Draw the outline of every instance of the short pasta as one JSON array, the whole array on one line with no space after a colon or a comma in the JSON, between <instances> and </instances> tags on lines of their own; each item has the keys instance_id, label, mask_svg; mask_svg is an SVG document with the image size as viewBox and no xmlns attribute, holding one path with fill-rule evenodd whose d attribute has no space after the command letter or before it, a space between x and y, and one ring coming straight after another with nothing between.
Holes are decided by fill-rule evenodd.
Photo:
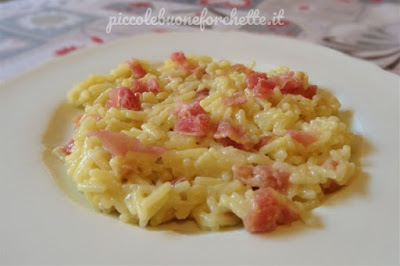
<instances>
[{"instance_id":1,"label":"short pasta","mask_svg":"<svg viewBox=\"0 0 400 266\"><path fill-rule=\"evenodd\" d=\"M142 227L149 225L155 226L174 220L194 220L202 229L215 230L244 223L246 229L252 233L273 231L278 225L287 225L296 220L305 219L307 212L321 203L326 193L334 192L349 181L354 172L354 164L350 161L353 136L338 116L340 102L328 92L309 84L307 74L303 72L294 72L285 67L279 67L266 73L254 71L252 67L231 63L227 60L213 61L211 57L191 55L175 52L163 64L155 66L143 60L133 59L120 65L106 75L92 75L74 87L68 94L68 101L84 111L74 119L75 130L71 142L61 147L68 173L94 209L104 212L117 212L122 221L137 224Z\"/></svg>"}]
</instances>

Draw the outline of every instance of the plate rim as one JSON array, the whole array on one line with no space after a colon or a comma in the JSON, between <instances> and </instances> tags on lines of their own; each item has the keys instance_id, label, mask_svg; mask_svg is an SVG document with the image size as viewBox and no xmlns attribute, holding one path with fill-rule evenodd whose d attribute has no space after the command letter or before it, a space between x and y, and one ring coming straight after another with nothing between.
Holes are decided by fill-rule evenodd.
<instances>
[{"instance_id":1,"label":"plate rim","mask_svg":"<svg viewBox=\"0 0 400 266\"><path fill-rule=\"evenodd\" d=\"M14 86L18 86L18 82L22 79L28 79L38 71L44 71L48 68L62 64L63 61L72 60L77 60L82 54L91 53L97 53L98 51L110 49L114 46L137 39L144 39L155 36L161 36L156 33L149 33L147 34L136 35L128 38L122 38L112 42L106 43L106 44L79 50L75 52L62 57L53 59L46 62L25 72L21 73L6 80L0 84L3 88L0 91L0 95ZM227 32L225 33L209 31L206 34L216 35L215 34L252 36L252 38L267 40L271 38L283 41L288 41L310 47L316 49L321 49L321 51L328 51L333 56L340 56L357 64L366 65L374 71L378 71L379 75L385 75L388 79L400 81L400 77L393 73L385 71L373 64L347 55L329 48L305 41L283 37L260 35L242 32ZM162 33L162 35L178 36L190 36L204 33L184 32L174 32L172 33ZM63 193L59 193L62 197L67 198ZM1 253L1 244L0 246L0 255ZM72 205L75 207L76 203ZM96 218L100 219L97 215ZM91 214L87 215L91 217Z\"/></svg>"},{"instance_id":2,"label":"plate rim","mask_svg":"<svg viewBox=\"0 0 400 266\"><path fill-rule=\"evenodd\" d=\"M83 47L77 50L62 56L49 58L33 68L18 73L0 82L3 87L9 86L20 79L26 76L34 74L34 72L46 67L50 67L57 64L62 63L63 60L71 59L75 57L79 57L83 54L88 53L93 53L99 50L108 49L113 46L136 39L144 39L155 36L166 35L174 36L178 37L182 36L203 34L230 35L241 35L255 38L268 39L274 39L296 43L303 45L307 45L316 49L325 49L326 51L353 61L358 63L367 64L371 67L373 67L378 71L400 79L400 75L385 70L376 65L371 62L354 57L337 50L321 45L317 43L299 39L290 38L285 36L265 35L240 31L221 32L209 30L205 30L200 32L176 32L154 33L144 33L128 37L124 37L91 47Z\"/></svg>"}]
</instances>

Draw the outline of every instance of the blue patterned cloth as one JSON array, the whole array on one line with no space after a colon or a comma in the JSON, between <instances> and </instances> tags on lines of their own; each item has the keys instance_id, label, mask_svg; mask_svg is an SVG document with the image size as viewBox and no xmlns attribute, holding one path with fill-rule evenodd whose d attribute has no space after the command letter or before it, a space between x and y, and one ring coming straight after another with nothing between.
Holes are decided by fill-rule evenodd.
<instances>
[{"instance_id":1,"label":"blue patterned cloth","mask_svg":"<svg viewBox=\"0 0 400 266\"><path fill-rule=\"evenodd\" d=\"M172 31L200 31L199 27L186 25L177 26L169 25L114 26L108 35L106 29L110 16L117 16L121 14L129 16L143 16L149 7L155 15L163 8L168 16L200 16L203 8L207 7L207 16L222 17L229 16L233 8L237 9L238 16L244 16L252 9L258 9L261 15L269 17L280 10L284 10L284 18L281 26L255 25L237 25L231 26L217 25L207 26L207 29L224 31L237 30L263 34L273 34L306 40L330 47L359 58L370 61L389 71L400 74L400 1L396 0L268 0L170 0L166 1L104 0L95 1L91 0L74 1L60 0L17 0L0 2L0 62L1 66L0 81L27 70L49 59L67 54L81 48L97 45L127 36L149 32L158 33Z\"/></svg>"}]
</instances>

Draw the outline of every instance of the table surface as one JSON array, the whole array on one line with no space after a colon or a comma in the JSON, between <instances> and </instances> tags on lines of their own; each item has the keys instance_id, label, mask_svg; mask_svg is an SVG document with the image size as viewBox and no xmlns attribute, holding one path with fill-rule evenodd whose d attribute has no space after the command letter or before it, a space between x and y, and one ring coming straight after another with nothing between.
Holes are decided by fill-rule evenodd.
<instances>
[{"instance_id":1,"label":"table surface","mask_svg":"<svg viewBox=\"0 0 400 266\"><path fill-rule=\"evenodd\" d=\"M271 19L274 12L284 9L283 25L216 25L208 26L207 29L221 31L245 31L260 34L272 34L305 40L327 46L378 65L385 70L400 74L400 0L394 0L241 0L171 0L167 1L95 0L24 0L4 1L0 0L0 80L4 80L36 66L43 62L75 51L82 48L94 46L132 35L151 32L160 33L172 31L200 31L199 27L194 25L138 25L114 26L109 34L105 31L111 15L117 17L121 14L125 16L133 17L145 16L146 10L151 9L153 17L158 15L161 9L165 8L165 17L170 16L192 17L201 16L202 9L207 8L207 16L216 17L230 16L233 8L237 8L237 16L245 16L251 9L259 11L261 15Z\"/></svg>"}]
</instances>

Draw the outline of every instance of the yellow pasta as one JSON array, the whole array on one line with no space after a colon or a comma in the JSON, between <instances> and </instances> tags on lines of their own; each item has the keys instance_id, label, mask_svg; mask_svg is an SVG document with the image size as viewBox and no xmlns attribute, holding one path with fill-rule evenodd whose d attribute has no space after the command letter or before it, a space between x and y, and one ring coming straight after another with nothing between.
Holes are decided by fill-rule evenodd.
<instances>
[{"instance_id":1,"label":"yellow pasta","mask_svg":"<svg viewBox=\"0 0 400 266\"><path fill-rule=\"evenodd\" d=\"M273 231L278 224L286 224L305 216L306 212L320 204L326 193L346 184L354 173L354 164L350 161L352 138L345 125L337 116L341 104L334 96L309 84L307 73L293 72L284 66L262 74L240 64L233 65L228 61L214 61L209 57L175 53L161 65L155 66L145 61L134 60L120 65L107 75L93 75L73 88L68 95L69 102L82 109L82 116L76 118L73 144L64 147L67 172L95 209L104 212L118 212L122 221L137 224L142 227L149 225L154 226L174 220L194 219L202 229L215 230L244 223L247 230L251 232Z\"/></svg>"}]
</instances>

